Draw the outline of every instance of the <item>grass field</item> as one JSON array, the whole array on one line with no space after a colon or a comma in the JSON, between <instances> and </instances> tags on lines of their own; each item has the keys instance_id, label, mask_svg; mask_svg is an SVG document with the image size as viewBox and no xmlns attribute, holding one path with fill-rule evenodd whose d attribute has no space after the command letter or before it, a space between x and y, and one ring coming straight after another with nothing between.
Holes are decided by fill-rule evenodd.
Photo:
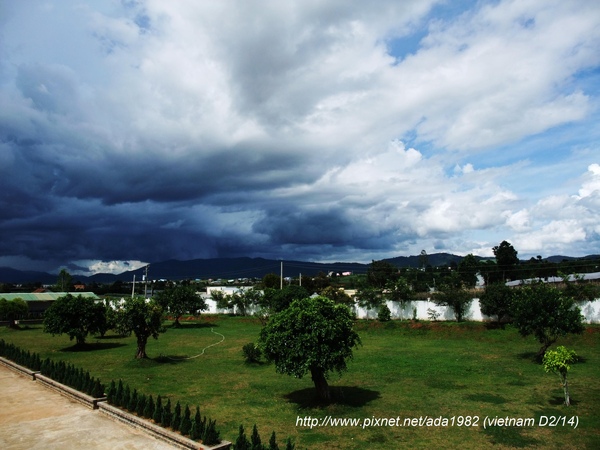
<instances>
[{"instance_id":1,"label":"grass field","mask_svg":"<svg viewBox=\"0 0 600 450\"><path fill-rule=\"evenodd\" d=\"M135 339L107 335L104 339L89 338L88 351L74 351L67 336L53 337L42 332L41 325L18 331L2 328L0 338L46 357L70 362L87 370L106 384L120 378L143 393L162 395L191 406L200 405L202 412L215 419L222 438L234 441L241 423L249 434L255 422L265 443L274 429L281 444L290 435L301 449L364 449L433 448L494 449L524 448L599 449L600 442L600 326L589 326L583 335L562 339L559 343L577 351L581 359L570 371L571 407L565 407L558 376L545 373L541 365L533 360L540 345L533 339L522 339L514 329L488 329L481 323L451 323L358 321L356 327L364 344L356 350L348 371L341 378L333 377L330 382L337 400L334 404L323 406L315 403L310 376L299 380L276 372L272 364L245 364L241 351L243 345L257 340L260 323L250 317L206 316L198 322L185 322L180 330L171 328L157 340L151 340L147 348L150 360L135 361ZM319 427L297 426L297 418L335 418L379 419L390 418L448 418L448 426L423 426ZM486 418L534 419L534 426L483 426ZM543 426L544 416L565 417L558 426ZM180 359L198 355L203 348L222 339L210 329L225 336L225 341L206 350L205 354L191 359ZM457 426L467 415L477 426ZM567 423L571 417L577 417L578 425L575 429Z\"/></svg>"}]
</instances>

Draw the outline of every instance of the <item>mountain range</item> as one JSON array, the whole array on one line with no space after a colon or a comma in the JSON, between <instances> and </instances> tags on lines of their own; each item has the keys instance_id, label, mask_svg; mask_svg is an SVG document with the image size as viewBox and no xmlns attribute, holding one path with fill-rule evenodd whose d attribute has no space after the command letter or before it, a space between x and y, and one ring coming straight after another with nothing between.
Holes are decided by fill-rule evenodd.
<instances>
[{"instance_id":1,"label":"mountain range","mask_svg":"<svg viewBox=\"0 0 600 450\"><path fill-rule=\"evenodd\" d=\"M341 262L329 263L323 263L289 260L277 260L258 258L240 257L232 258L196 259L183 261L175 259L152 263L148 266L148 279L154 280L163 279L177 280L182 279L219 279L260 278L269 273L280 274L283 266L283 277L314 276L321 272L327 273L332 272L338 273L351 272L355 274L366 273L370 264ZM0 267L0 282L18 284L39 282L43 284L52 284L56 282L58 275L45 272L23 271L5 267ZM119 280L127 282L132 280L135 274L136 280L141 280L147 269L143 268L118 274L98 273L90 276L78 275L73 275L73 280L83 283L113 283ZM447 253L427 254L427 263L433 267L460 263L464 257ZM384 260L400 268L409 267L420 267L423 263L423 258L420 254L416 256L401 256ZM597 258L597 255L583 258L576 258L558 255L543 259L549 262L561 262L565 260ZM480 260L487 258L476 257Z\"/></svg>"}]
</instances>

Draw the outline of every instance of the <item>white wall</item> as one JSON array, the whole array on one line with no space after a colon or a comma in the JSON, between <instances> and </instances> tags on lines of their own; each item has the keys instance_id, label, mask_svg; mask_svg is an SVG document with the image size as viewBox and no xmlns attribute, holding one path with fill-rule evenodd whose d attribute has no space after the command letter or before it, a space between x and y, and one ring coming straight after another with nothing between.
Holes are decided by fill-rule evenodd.
<instances>
[{"instance_id":1,"label":"white wall","mask_svg":"<svg viewBox=\"0 0 600 450\"><path fill-rule=\"evenodd\" d=\"M404 307L400 309L400 304L395 302L387 301L386 303L391 312L392 319L413 319L413 309L416 308L416 318L420 320L429 320L428 308L438 312L438 320L455 320L455 315L450 307L440 306L429 300L415 300L406 302ZM578 304L584 317L584 322L589 323L600 323L600 298L596 300ZM203 312L209 314L228 313L232 311L225 309L217 309L216 302L209 298L211 290L219 290L224 291L226 295L230 295L234 292L236 292L241 288L217 286L219 287L208 287L205 295L205 299L209 309ZM480 310L479 299L474 298L468 310L464 316L464 320L473 321L481 321L496 320L496 318L483 315ZM378 310L369 310L356 306L354 309L358 318L365 318L376 319L378 314ZM256 308L247 308L247 314L253 314Z\"/></svg>"}]
</instances>

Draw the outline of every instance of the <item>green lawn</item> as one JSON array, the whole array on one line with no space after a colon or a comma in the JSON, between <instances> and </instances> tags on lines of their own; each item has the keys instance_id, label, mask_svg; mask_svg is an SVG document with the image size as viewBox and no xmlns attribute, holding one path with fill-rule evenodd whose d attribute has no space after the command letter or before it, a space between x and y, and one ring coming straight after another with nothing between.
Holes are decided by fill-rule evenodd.
<instances>
[{"instance_id":1,"label":"green lawn","mask_svg":"<svg viewBox=\"0 0 600 450\"><path fill-rule=\"evenodd\" d=\"M600 326L590 326L583 335L566 338L558 343L577 350L582 360L570 371L571 408L563 406L562 389L557 376L545 373L541 365L532 359L540 345L533 339L522 339L514 329L488 329L481 323L451 323L358 321L357 328L363 342L342 378L333 377L330 381L337 399L335 404L324 406L315 405L311 377L299 380L276 373L273 364L249 365L244 362L241 351L243 345L257 339L261 323L248 317L206 316L199 322L186 322L181 330L171 328L157 340L148 343L149 360L135 361L135 339L110 336L102 339L90 338L88 351L74 351L67 336L55 337L42 333L40 325L18 331L1 328L0 338L46 357L70 362L87 370L106 384L120 378L140 391L200 406L202 413L216 419L222 438L234 441L240 424L250 433L253 424L257 424L264 443L268 441L271 431L275 430L280 444L290 435L301 449L493 448L497 449L524 448L600 449ZM454 426L438 426L310 427L296 426L297 418L355 418L362 419L395 418L454 418ZM495 418L535 419L535 426L483 427L484 417ZM538 426L542 416L568 416L558 427ZM185 360L172 360L196 355L205 347L222 339L210 328L226 337L222 343L207 349L204 355ZM457 426L467 415L478 421L477 426ZM579 421L576 429L565 423L574 415Z\"/></svg>"}]
</instances>

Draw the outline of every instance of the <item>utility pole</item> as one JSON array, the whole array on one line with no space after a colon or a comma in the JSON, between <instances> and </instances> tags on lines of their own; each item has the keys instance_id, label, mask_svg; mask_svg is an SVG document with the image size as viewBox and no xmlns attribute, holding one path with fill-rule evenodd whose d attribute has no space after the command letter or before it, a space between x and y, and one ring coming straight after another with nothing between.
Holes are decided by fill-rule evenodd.
<instances>
[{"instance_id":1,"label":"utility pole","mask_svg":"<svg viewBox=\"0 0 600 450\"><path fill-rule=\"evenodd\" d=\"M284 289L283 288L283 260L281 261L280 276L280 290Z\"/></svg>"},{"instance_id":2,"label":"utility pole","mask_svg":"<svg viewBox=\"0 0 600 450\"><path fill-rule=\"evenodd\" d=\"M133 280L132 291L131 298L134 298L135 288L135 273L133 276Z\"/></svg>"},{"instance_id":3,"label":"utility pole","mask_svg":"<svg viewBox=\"0 0 600 450\"><path fill-rule=\"evenodd\" d=\"M145 268L145 273L144 278L145 284L144 297L147 298L147 289L148 279L148 275L149 263Z\"/></svg>"},{"instance_id":4,"label":"utility pole","mask_svg":"<svg viewBox=\"0 0 600 450\"><path fill-rule=\"evenodd\" d=\"M299 274L299 285L301 288L302 284L302 276L300 272Z\"/></svg>"}]
</instances>

